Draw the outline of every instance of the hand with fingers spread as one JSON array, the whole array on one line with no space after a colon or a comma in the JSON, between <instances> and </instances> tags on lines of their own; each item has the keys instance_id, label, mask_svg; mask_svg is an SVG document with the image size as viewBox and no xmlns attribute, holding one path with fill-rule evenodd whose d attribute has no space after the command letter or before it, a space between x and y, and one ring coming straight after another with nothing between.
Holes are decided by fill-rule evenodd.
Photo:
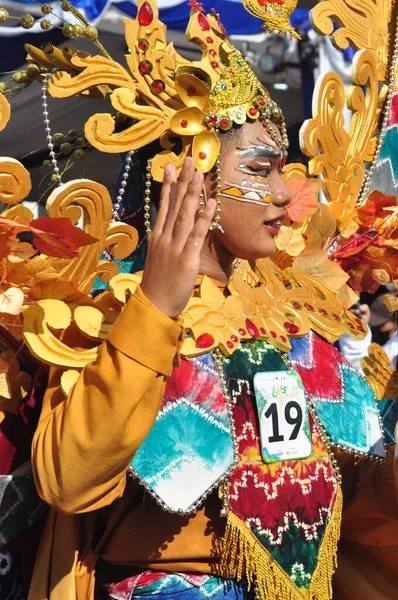
<instances>
[{"instance_id":1,"label":"hand with fingers spread","mask_svg":"<svg viewBox=\"0 0 398 600\"><path fill-rule=\"evenodd\" d=\"M195 170L192 158L186 158L180 177L177 179L175 165L166 165L158 214L149 244L143 279L141 286L144 293L154 306L171 318L177 318L182 312L191 296L199 272L201 251L215 211L216 203L214 199L209 199L202 214L198 212L199 199L203 186L203 174Z\"/></svg>"}]
</instances>

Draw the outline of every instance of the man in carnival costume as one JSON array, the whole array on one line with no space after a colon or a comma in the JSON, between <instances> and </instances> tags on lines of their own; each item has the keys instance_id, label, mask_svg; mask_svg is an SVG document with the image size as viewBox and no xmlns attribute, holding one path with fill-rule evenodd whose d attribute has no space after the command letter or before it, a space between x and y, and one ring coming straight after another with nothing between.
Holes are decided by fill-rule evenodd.
<instances>
[{"instance_id":1,"label":"man in carnival costume","mask_svg":"<svg viewBox=\"0 0 398 600\"><path fill-rule=\"evenodd\" d=\"M43 535L29 597L33 600L125 600L143 595L192 598L258 598L265 600L391 599L395 597L398 529L390 450L385 448L374 393L330 343L344 333L361 338L367 331L329 289L293 267L280 271L270 259L292 195L280 173L286 161L287 135L282 113L229 40L217 14L205 15L200 4L193 4L186 37L201 46L202 60L190 64L165 43L165 29L153 0L138 3L138 19L126 22L126 37L131 53L127 58L132 75L108 58L77 58L78 75L60 74L50 80L49 93L60 98L82 92L95 85L113 84L112 105L132 120L117 133L110 115L94 115L86 125L86 137L94 147L107 152L128 152L124 174L141 165L145 186L143 209L148 246L143 274L123 275L95 300L104 318L94 333L95 306L81 306L83 318L66 331L62 344L57 339L58 365L74 366L60 356L68 345L85 365L80 375L53 367L32 449L33 472L39 494L52 508ZM339 463L347 477L346 530L333 594L332 583L341 528L343 495ZM40 331L26 338L37 356ZM87 338L104 340L94 358ZM381 549L372 544L384 537ZM371 459L388 457L383 464Z\"/></svg>"}]
</instances>

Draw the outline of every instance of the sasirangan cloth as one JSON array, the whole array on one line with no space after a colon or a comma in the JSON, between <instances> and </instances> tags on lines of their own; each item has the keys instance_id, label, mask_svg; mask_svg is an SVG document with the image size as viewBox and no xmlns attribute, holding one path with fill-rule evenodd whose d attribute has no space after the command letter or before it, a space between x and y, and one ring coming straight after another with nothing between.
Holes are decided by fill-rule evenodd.
<instances>
[{"instance_id":1,"label":"sasirangan cloth","mask_svg":"<svg viewBox=\"0 0 398 600\"><path fill-rule=\"evenodd\" d=\"M149 597L154 600L242 600L247 599L251 600L255 597L252 592L247 591L245 583L239 583L211 575L187 573L168 573L149 570L126 579L105 590L103 597L97 600L131 600L135 598L144 598Z\"/></svg>"}]
</instances>

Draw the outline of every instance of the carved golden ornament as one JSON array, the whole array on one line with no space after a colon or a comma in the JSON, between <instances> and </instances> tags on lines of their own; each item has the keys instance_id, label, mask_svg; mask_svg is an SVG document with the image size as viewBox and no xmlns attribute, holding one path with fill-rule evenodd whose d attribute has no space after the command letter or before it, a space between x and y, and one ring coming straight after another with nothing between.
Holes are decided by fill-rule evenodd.
<instances>
[{"instance_id":1,"label":"carved golden ornament","mask_svg":"<svg viewBox=\"0 0 398 600\"><path fill-rule=\"evenodd\" d=\"M0 423L4 418L7 413L18 414L18 408L21 401L28 393L31 388L32 379L28 374L20 370L20 365L14 351L10 349L0 353Z\"/></svg>"},{"instance_id":2,"label":"carved golden ornament","mask_svg":"<svg viewBox=\"0 0 398 600\"><path fill-rule=\"evenodd\" d=\"M71 61L74 57L78 56L82 58L88 55L87 54L69 46L60 49L49 43L43 45L43 49L40 49L30 44L25 44L25 49L27 52L27 59L28 63L36 63L47 69L52 70L55 68L65 71L71 71L76 69L76 65Z\"/></svg>"},{"instance_id":3,"label":"carved golden ornament","mask_svg":"<svg viewBox=\"0 0 398 600\"><path fill-rule=\"evenodd\" d=\"M69 396L68 395L76 382L80 374L80 371L75 369L70 369L62 373L60 381L61 389L65 396Z\"/></svg>"},{"instance_id":4,"label":"carved golden ornament","mask_svg":"<svg viewBox=\"0 0 398 600\"><path fill-rule=\"evenodd\" d=\"M299 0L283 0L279 2L276 2L272 0L243 0L243 5L249 13L257 17L263 21L263 29L271 31L282 32L288 33L297 40L301 40L300 36L290 24L289 19L292 13L297 6Z\"/></svg>"},{"instance_id":5,"label":"carved golden ornament","mask_svg":"<svg viewBox=\"0 0 398 600\"><path fill-rule=\"evenodd\" d=\"M389 399L398 399L398 372L391 368L389 358L381 346L373 342L368 349L368 357L364 357L360 361L367 382L372 388L378 400Z\"/></svg>"},{"instance_id":6,"label":"carved golden ornament","mask_svg":"<svg viewBox=\"0 0 398 600\"><path fill-rule=\"evenodd\" d=\"M0 131L2 131L6 126L10 118L11 113L11 109L9 104L7 100L2 93L1 95L0 93Z\"/></svg>"},{"instance_id":7,"label":"carved golden ornament","mask_svg":"<svg viewBox=\"0 0 398 600\"><path fill-rule=\"evenodd\" d=\"M95 56L84 56L77 54L70 58L70 70L79 71L77 75L73 76L66 70L61 70L50 78L48 85L48 92L55 98L65 98L78 95L92 87L100 85L104 83L113 89L121 87L133 90L134 86L132 79L126 70L118 63L99 55Z\"/></svg>"},{"instance_id":8,"label":"carved golden ornament","mask_svg":"<svg viewBox=\"0 0 398 600\"><path fill-rule=\"evenodd\" d=\"M106 323L102 311L95 307L87 306L80 306L75 309L74 314L74 320L79 331L86 337L94 340L105 339L113 323Z\"/></svg>"},{"instance_id":9,"label":"carved golden ornament","mask_svg":"<svg viewBox=\"0 0 398 600\"><path fill-rule=\"evenodd\" d=\"M81 248L78 256L68 262L67 266L62 269L59 276L61 280L73 281L81 292L89 293L95 280L99 275L103 281L108 281L117 273L119 268L116 264L106 260L98 260L106 248L113 258L123 259L135 249L138 241L138 232L132 227L120 222L110 222L112 217L112 202L108 190L102 185L90 180L80 179L71 181L55 189L48 198L46 205L48 216L53 217L67 217L75 225L83 215L84 223L83 229L99 241Z\"/></svg>"},{"instance_id":10,"label":"carved golden ornament","mask_svg":"<svg viewBox=\"0 0 398 600\"><path fill-rule=\"evenodd\" d=\"M116 153L138 149L159 139L163 150L152 161L152 175L156 181L162 181L166 162L173 162L180 170L184 157L191 153L197 169L205 173L210 171L216 162L220 145L217 135L219 129L229 129L235 124L241 125L248 119L255 120L262 114L280 124L283 132L280 144L287 145L282 112L272 100L242 56L229 42L217 15L204 15L197 7L192 10L186 36L203 50L201 60L190 62L180 56L166 40L166 26L158 19L158 9L154 0L139 0L137 20L124 19L126 41L130 52L126 57L130 73L115 61L102 56L82 56L78 54L68 57L68 67L62 72L54 74L49 80L48 91L53 97L64 98L91 92L97 87L105 86L111 92L110 100L114 109L132 120L133 124L119 132L115 132L116 122L110 114L95 114L85 124L85 136L92 145L103 152ZM177 136L182 140L182 149L178 156L173 150L172 138ZM71 65L76 68L77 74L72 74Z\"/></svg>"},{"instance_id":11,"label":"carved golden ornament","mask_svg":"<svg viewBox=\"0 0 398 600\"><path fill-rule=\"evenodd\" d=\"M27 197L31 190L31 180L30 175L26 168L17 160L9 157L0 157L0 203L7 204L17 204Z\"/></svg>"},{"instance_id":12,"label":"carved golden ornament","mask_svg":"<svg viewBox=\"0 0 398 600\"><path fill-rule=\"evenodd\" d=\"M333 343L344 333L362 339L368 331L360 321L349 312L344 310L340 301L320 283L294 269L279 270L269 258L257 262L253 271L246 264L235 272L230 282L226 293L209 278L204 275L182 315L184 326L189 335L185 338L180 354L188 359L219 347L228 357L237 349L241 341L253 339L262 340L282 351L291 349L290 338L303 336L312 329ZM60 300L40 300L23 312L24 339L32 354L41 361L53 366L78 371L98 357L100 345L125 304L140 283L142 275L120 273L109 282L109 290L96 297L89 306L69 306ZM73 324L79 333L90 340L94 347L88 350L74 349L62 341L62 332ZM70 373L66 377L62 388L69 389L76 379L76 374Z\"/></svg>"},{"instance_id":13,"label":"carved golden ornament","mask_svg":"<svg viewBox=\"0 0 398 600\"><path fill-rule=\"evenodd\" d=\"M80 369L95 360L98 355L99 348L87 349L82 350L70 347L63 342L51 330L62 332L72 324L72 313L70 308L63 302L59 300L43 300L33 303L23 314L24 339L31 353L42 362L55 366L60 366L68 368Z\"/></svg>"},{"instance_id":14,"label":"carved golden ornament","mask_svg":"<svg viewBox=\"0 0 398 600\"><path fill-rule=\"evenodd\" d=\"M374 53L369 50L362 50L355 55L353 62L353 80L355 85L350 88L347 98L347 105L354 114L347 132L344 127L345 90L343 82L337 74L329 73L317 82L313 99L313 118L305 121L300 132L300 141L303 152L311 158L308 168L310 176L322 175L324 179L324 192L329 202L329 206L336 216L339 231L345 237L352 235L358 227L356 220L356 203L364 179L365 163L371 161L375 152L377 141L375 135L377 129L381 107L380 98L385 96L385 88L380 95L377 68Z\"/></svg>"},{"instance_id":15,"label":"carved golden ornament","mask_svg":"<svg viewBox=\"0 0 398 600\"><path fill-rule=\"evenodd\" d=\"M393 0L362 0L358 2L350 2L346 0L322 0L310 11L310 18L312 26L318 33L329 36L336 48L344 49L351 45L355 50L368 49L374 54L378 77L380 81L384 81L388 61L390 26L393 7ZM335 23L339 26L336 30Z\"/></svg>"},{"instance_id":16,"label":"carved golden ornament","mask_svg":"<svg viewBox=\"0 0 398 600\"><path fill-rule=\"evenodd\" d=\"M386 294L383 299L383 301L389 311L392 312L398 311L398 298L396 295L390 294Z\"/></svg>"}]
</instances>

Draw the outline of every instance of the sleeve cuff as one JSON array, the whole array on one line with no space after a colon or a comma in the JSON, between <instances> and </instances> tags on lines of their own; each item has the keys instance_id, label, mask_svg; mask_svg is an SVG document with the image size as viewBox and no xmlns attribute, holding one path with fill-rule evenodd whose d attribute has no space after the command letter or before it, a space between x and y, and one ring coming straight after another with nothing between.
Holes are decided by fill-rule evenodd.
<instances>
[{"instance_id":1,"label":"sleeve cuff","mask_svg":"<svg viewBox=\"0 0 398 600\"><path fill-rule=\"evenodd\" d=\"M107 341L116 349L132 359L153 370L166 376L170 376L173 368L173 363L177 356L183 340L183 332L182 319L172 320L150 303L139 286L126 305L108 334Z\"/></svg>"}]
</instances>

